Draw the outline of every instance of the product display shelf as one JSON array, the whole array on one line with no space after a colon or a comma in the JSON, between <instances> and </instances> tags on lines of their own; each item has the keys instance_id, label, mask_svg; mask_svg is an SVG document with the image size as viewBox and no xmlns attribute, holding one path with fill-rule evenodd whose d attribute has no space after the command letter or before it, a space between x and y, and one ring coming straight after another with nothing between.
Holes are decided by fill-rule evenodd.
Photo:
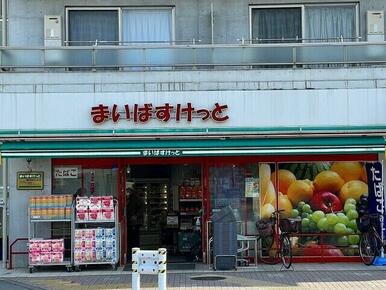
<instances>
[{"instance_id":1,"label":"product display shelf","mask_svg":"<svg viewBox=\"0 0 386 290\"><path fill-rule=\"evenodd\" d=\"M191 230L194 228L195 224L195 219L200 216L200 210L202 206L202 199L200 198L185 198L181 199L180 197L179 202L180 215L181 219L180 224L180 229L183 230ZM190 224L190 227L187 225Z\"/></svg>"},{"instance_id":2,"label":"product display shelf","mask_svg":"<svg viewBox=\"0 0 386 290\"><path fill-rule=\"evenodd\" d=\"M37 239L35 235L36 230L35 228L38 224L40 225L48 223L57 222L69 223L71 226L73 223L73 215L71 215L71 218L65 219L43 219L31 218L31 210L29 207L28 213L28 217L29 221L28 225L28 229L29 245L30 245L32 240ZM72 271L73 252L72 249L73 248L72 243L72 237L71 240L71 249L70 247L71 257L68 259L64 259L63 262L45 263L32 263L30 258L29 256L29 261L28 265L30 274L31 273L33 273L34 269L41 266L43 267L56 266L65 266L68 272ZM65 238L64 235L63 238ZM71 231L72 233L72 228Z\"/></svg>"},{"instance_id":3,"label":"product display shelf","mask_svg":"<svg viewBox=\"0 0 386 290\"><path fill-rule=\"evenodd\" d=\"M98 224L102 226L98 227L103 229L110 228L115 228L115 254L114 258L109 261L108 260L104 261L85 261L79 262L73 259L73 263L75 271L80 271L80 266L95 265L111 265L112 269L116 271L119 258L120 252L119 254L120 244L119 245L120 237L118 217L118 209L117 202L118 201L114 200L114 220L86 220L80 221L76 220L76 210L74 204L73 211L73 216L72 222L73 226L72 227L72 243L71 241L73 253L76 249L74 248L75 242L75 230L80 228L82 224L84 229L91 228L95 228Z\"/></svg>"}]
</instances>

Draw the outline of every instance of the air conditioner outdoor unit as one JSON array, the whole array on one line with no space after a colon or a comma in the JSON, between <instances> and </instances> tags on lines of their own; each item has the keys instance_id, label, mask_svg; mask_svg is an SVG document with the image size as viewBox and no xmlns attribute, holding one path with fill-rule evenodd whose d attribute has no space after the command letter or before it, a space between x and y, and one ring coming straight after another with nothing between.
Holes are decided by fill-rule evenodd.
<instances>
[{"instance_id":1,"label":"air conditioner outdoor unit","mask_svg":"<svg viewBox=\"0 0 386 290\"><path fill-rule=\"evenodd\" d=\"M50 15L45 15L44 18L44 46L61 46L62 44L62 25L61 18L60 16Z\"/></svg>"},{"instance_id":2,"label":"air conditioner outdoor unit","mask_svg":"<svg viewBox=\"0 0 386 290\"><path fill-rule=\"evenodd\" d=\"M384 11L367 11L367 35L368 41L384 41L384 24L385 26L384 17Z\"/></svg>"}]
</instances>

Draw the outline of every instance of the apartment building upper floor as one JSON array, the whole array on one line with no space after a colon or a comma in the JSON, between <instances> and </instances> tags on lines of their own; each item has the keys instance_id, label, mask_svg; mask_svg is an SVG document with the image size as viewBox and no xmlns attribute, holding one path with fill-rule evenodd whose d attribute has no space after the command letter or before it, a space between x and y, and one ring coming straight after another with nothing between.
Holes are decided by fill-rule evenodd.
<instances>
[{"instance_id":1,"label":"apartment building upper floor","mask_svg":"<svg viewBox=\"0 0 386 290\"><path fill-rule=\"evenodd\" d=\"M166 0L138 1L113 1L87 0L79 1L57 0L52 1L24 0L2 0L3 16L9 20L2 25L3 44L9 47L2 50L1 63L2 67L76 67L113 68L132 67L165 69L190 67L194 65L209 68L218 66L258 65L267 66L317 64L382 64L386 61L385 30L384 12L386 4L383 0L365 1L304 1L282 0L258 1L188 0L172 1Z\"/></svg>"}]
</instances>

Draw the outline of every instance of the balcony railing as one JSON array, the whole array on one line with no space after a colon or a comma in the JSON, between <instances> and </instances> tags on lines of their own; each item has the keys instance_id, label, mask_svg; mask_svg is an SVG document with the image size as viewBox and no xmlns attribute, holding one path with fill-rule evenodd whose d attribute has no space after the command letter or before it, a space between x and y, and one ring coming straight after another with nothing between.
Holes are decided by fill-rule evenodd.
<instances>
[{"instance_id":1,"label":"balcony railing","mask_svg":"<svg viewBox=\"0 0 386 290\"><path fill-rule=\"evenodd\" d=\"M232 45L204 45L198 44L184 45L180 44L168 45L161 44L143 45L110 45L43 47L0 47L0 70L40 69L44 70L52 68L78 69L80 68L94 70L100 69L155 70L164 70L200 68L215 69L221 67L271 67L315 65L331 65L344 66L361 64L366 65L381 65L386 64L386 42L346 42L328 43L321 42L315 43L246 44L244 43Z\"/></svg>"}]
</instances>

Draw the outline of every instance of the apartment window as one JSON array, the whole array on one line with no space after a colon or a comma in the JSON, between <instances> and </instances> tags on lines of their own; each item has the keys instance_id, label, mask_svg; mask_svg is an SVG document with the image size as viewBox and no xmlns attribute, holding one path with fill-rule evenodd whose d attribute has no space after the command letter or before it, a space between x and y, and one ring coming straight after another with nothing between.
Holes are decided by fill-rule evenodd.
<instances>
[{"instance_id":1,"label":"apartment window","mask_svg":"<svg viewBox=\"0 0 386 290\"><path fill-rule=\"evenodd\" d=\"M107 44L111 45L119 43L119 33L118 10L68 10L68 38L70 45L94 45L97 41L100 44Z\"/></svg>"},{"instance_id":2,"label":"apartment window","mask_svg":"<svg viewBox=\"0 0 386 290\"><path fill-rule=\"evenodd\" d=\"M119 8L67 8L67 39L71 45L93 45L97 42L100 44L117 44L122 41L125 44L154 42L159 43L170 43L173 39L173 25L172 8L168 7L162 8L134 8L123 7Z\"/></svg>"},{"instance_id":3,"label":"apartment window","mask_svg":"<svg viewBox=\"0 0 386 290\"><path fill-rule=\"evenodd\" d=\"M332 41L342 37L345 40L350 41L354 41L356 36L356 11L355 6L351 5L340 6L336 5L337 6L310 6L306 7L305 12L306 25L305 26L306 37L311 40L322 40Z\"/></svg>"},{"instance_id":4,"label":"apartment window","mask_svg":"<svg viewBox=\"0 0 386 290\"><path fill-rule=\"evenodd\" d=\"M251 6L250 11L251 25L251 38L260 43L293 42L298 38L305 42L340 41L355 41L358 31L357 4L342 4L318 5L314 5L302 5L281 7Z\"/></svg>"},{"instance_id":5,"label":"apartment window","mask_svg":"<svg viewBox=\"0 0 386 290\"><path fill-rule=\"evenodd\" d=\"M162 43L170 43L172 40L172 16L171 9L122 9L122 39L124 43L134 43L138 42L147 43L151 42Z\"/></svg>"},{"instance_id":6,"label":"apartment window","mask_svg":"<svg viewBox=\"0 0 386 290\"><path fill-rule=\"evenodd\" d=\"M267 8L263 9L252 9L252 31L253 39L261 39L261 42L265 43L280 42L284 41L286 42L293 41L297 38L302 38L301 8Z\"/></svg>"}]
</instances>

